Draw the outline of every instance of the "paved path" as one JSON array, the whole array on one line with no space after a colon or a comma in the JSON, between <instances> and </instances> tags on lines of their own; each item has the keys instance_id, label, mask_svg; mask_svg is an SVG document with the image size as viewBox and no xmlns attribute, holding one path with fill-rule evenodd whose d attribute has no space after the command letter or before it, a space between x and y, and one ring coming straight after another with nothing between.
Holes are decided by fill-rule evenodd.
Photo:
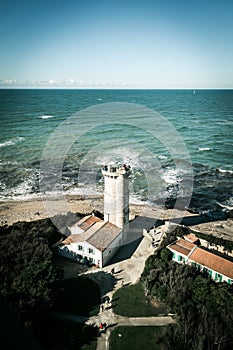
<instances>
[{"instance_id":1,"label":"paved path","mask_svg":"<svg viewBox=\"0 0 233 350\"><path fill-rule=\"evenodd\" d=\"M101 293L102 300L109 298L110 302L113 298L113 295L116 290L127 284L137 284L144 269L146 259L155 251L151 244L151 240L147 237L143 237L143 238L133 255L129 259L123 260L103 268L90 271L82 272L88 277L94 280L99 286ZM80 316L61 313L54 313L54 316L57 317L80 323L85 323L89 325L94 325L99 327L100 323L106 323L108 326L106 330L100 334L97 340L97 350L109 350L109 338L112 329L119 325L124 326L165 326L175 322L171 316L145 317L124 317L119 315L115 315L112 310L111 305L102 312L102 304L98 315L88 318ZM114 275L110 274L112 269L114 269ZM137 231L135 235L139 235Z\"/></svg>"},{"instance_id":2,"label":"paved path","mask_svg":"<svg viewBox=\"0 0 233 350\"><path fill-rule=\"evenodd\" d=\"M111 301L116 290L122 287L122 284L134 284L138 282L144 269L146 259L155 251L151 244L151 240L147 237L143 237L143 238L135 252L130 258L91 272L92 273L86 272L85 274L97 282L100 288L102 298L108 297ZM90 324L99 326L102 323L107 323L109 326L105 332L102 332L97 342L97 350L109 350L109 339L111 330L118 325L127 326L164 326L174 322L174 319L170 316L146 317L125 317L114 314L111 308L109 308L103 312L100 308L99 314L87 320L86 324ZM114 267L114 274L115 280L111 275L111 271Z\"/></svg>"},{"instance_id":3,"label":"paved path","mask_svg":"<svg viewBox=\"0 0 233 350\"><path fill-rule=\"evenodd\" d=\"M92 318L87 321L86 324L99 325L101 321L102 323L106 322L109 326L106 331L101 333L97 341L97 346L96 350L109 350L109 341L111 330L118 326L165 326L171 324L175 322L171 316L145 317L126 317L115 315L110 311L105 311L100 315Z\"/></svg>"}]
</instances>

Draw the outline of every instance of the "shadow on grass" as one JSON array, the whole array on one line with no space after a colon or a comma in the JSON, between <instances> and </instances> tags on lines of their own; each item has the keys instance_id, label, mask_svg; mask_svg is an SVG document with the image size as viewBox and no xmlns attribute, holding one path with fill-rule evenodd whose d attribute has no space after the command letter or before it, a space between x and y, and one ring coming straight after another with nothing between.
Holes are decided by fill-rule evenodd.
<instances>
[{"instance_id":1,"label":"shadow on grass","mask_svg":"<svg viewBox=\"0 0 233 350\"><path fill-rule=\"evenodd\" d=\"M115 276L107 272L103 271L100 271L96 272L92 272L85 274L85 276L95 282L98 286L102 297L109 292L113 290L116 285L117 281L117 277L116 279Z\"/></svg>"},{"instance_id":2,"label":"shadow on grass","mask_svg":"<svg viewBox=\"0 0 233 350\"><path fill-rule=\"evenodd\" d=\"M78 349L87 350L95 350L96 348L98 333L98 327L87 325L82 325L75 323L67 321L55 319L51 322L51 319L44 318L34 327L33 331L36 337L44 349L64 350L65 349L74 350Z\"/></svg>"},{"instance_id":3,"label":"shadow on grass","mask_svg":"<svg viewBox=\"0 0 233 350\"><path fill-rule=\"evenodd\" d=\"M97 284L92 280L88 278L82 276L80 277L72 278L59 281L53 284L54 306L54 311L63 312L68 314L72 314L84 316L90 316L97 315L99 311L99 306L101 301L101 297L99 288Z\"/></svg>"}]
</instances>

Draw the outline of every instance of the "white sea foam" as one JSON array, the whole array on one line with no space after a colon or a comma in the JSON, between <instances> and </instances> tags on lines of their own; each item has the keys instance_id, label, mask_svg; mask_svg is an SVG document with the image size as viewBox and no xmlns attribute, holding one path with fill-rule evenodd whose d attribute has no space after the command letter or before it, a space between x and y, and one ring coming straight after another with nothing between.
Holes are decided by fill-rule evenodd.
<instances>
[{"instance_id":1,"label":"white sea foam","mask_svg":"<svg viewBox=\"0 0 233 350\"><path fill-rule=\"evenodd\" d=\"M0 161L0 166L18 165L19 163L16 161Z\"/></svg>"},{"instance_id":2,"label":"white sea foam","mask_svg":"<svg viewBox=\"0 0 233 350\"><path fill-rule=\"evenodd\" d=\"M216 122L216 124L221 125L232 125L233 123L233 121L229 120L224 120L226 121L220 121Z\"/></svg>"},{"instance_id":3,"label":"white sea foam","mask_svg":"<svg viewBox=\"0 0 233 350\"><path fill-rule=\"evenodd\" d=\"M179 175L179 170L177 169L168 168L167 171L166 169L162 175L162 178L166 183L171 184L175 184L179 183L180 180Z\"/></svg>"},{"instance_id":4,"label":"white sea foam","mask_svg":"<svg viewBox=\"0 0 233 350\"><path fill-rule=\"evenodd\" d=\"M10 146L14 145L19 142L25 139L23 138L25 137L15 137L2 143L0 143L0 147Z\"/></svg>"},{"instance_id":5,"label":"white sea foam","mask_svg":"<svg viewBox=\"0 0 233 350\"><path fill-rule=\"evenodd\" d=\"M207 147L202 147L204 148L200 147L197 149L200 151L210 151L211 149Z\"/></svg>"},{"instance_id":6,"label":"white sea foam","mask_svg":"<svg viewBox=\"0 0 233 350\"><path fill-rule=\"evenodd\" d=\"M111 162L115 162L116 160L122 163L130 164L132 168L139 168L140 160L140 153L136 151L126 147L117 147L113 149L112 148L111 152L103 152L103 154L99 154L95 159L96 164L110 164Z\"/></svg>"},{"instance_id":7,"label":"white sea foam","mask_svg":"<svg viewBox=\"0 0 233 350\"><path fill-rule=\"evenodd\" d=\"M227 170L219 168L220 169L216 169L220 172L223 173L228 173L233 174L233 171L231 170Z\"/></svg>"},{"instance_id":8,"label":"white sea foam","mask_svg":"<svg viewBox=\"0 0 233 350\"><path fill-rule=\"evenodd\" d=\"M13 188L5 188L5 189L1 194L1 200L14 200L18 201L21 200L25 200L34 198L38 197L38 193L33 192L32 189L32 185L31 185L29 180L27 179Z\"/></svg>"},{"instance_id":9,"label":"white sea foam","mask_svg":"<svg viewBox=\"0 0 233 350\"><path fill-rule=\"evenodd\" d=\"M221 207L228 210L233 210L233 197L232 197L225 202L227 203L221 203L216 201L217 204Z\"/></svg>"},{"instance_id":10,"label":"white sea foam","mask_svg":"<svg viewBox=\"0 0 233 350\"><path fill-rule=\"evenodd\" d=\"M55 117L51 115L42 115L44 116L40 116L39 118L43 119L47 119Z\"/></svg>"},{"instance_id":11,"label":"white sea foam","mask_svg":"<svg viewBox=\"0 0 233 350\"><path fill-rule=\"evenodd\" d=\"M168 158L167 156L162 155L158 155L158 159L165 160L169 159Z\"/></svg>"}]
</instances>

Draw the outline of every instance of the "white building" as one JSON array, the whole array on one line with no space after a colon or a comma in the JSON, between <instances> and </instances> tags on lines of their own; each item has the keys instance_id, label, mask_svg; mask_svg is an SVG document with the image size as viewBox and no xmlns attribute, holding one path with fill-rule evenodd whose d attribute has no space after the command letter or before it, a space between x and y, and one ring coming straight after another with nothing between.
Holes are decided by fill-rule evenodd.
<instances>
[{"instance_id":1,"label":"white building","mask_svg":"<svg viewBox=\"0 0 233 350\"><path fill-rule=\"evenodd\" d=\"M213 280L217 282L225 282L229 284L233 284L233 262L205 248L197 245L198 238L192 235L188 235L183 238L179 238L176 242L171 243L167 248L173 253L173 260L179 263L183 263L192 265L199 269L203 272L208 273Z\"/></svg>"},{"instance_id":2,"label":"white building","mask_svg":"<svg viewBox=\"0 0 233 350\"><path fill-rule=\"evenodd\" d=\"M104 177L104 220L109 221L118 227L123 228L128 224L129 220L129 194L128 177L130 173L130 167L125 165L121 166L113 165L107 165L102 168L102 173Z\"/></svg>"},{"instance_id":3,"label":"white building","mask_svg":"<svg viewBox=\"0 0 233 350\"><path fill-rule=\"evenodd\" d=\"M123 165L110 165L102 167L102 173L105 179L104 192L104 220L103 220L96 216L92 215L86 216L69 228L71 233L71 235L62 242L58 247L58 252L59 254L78 261L83 262L87 261L101 268L110 260L120 247L124 244L125 238L123 234L127 234L127 227L129 220L129 195L128 182L127 178L130 173L130 167Z\"/></svg>"}]
</instances>

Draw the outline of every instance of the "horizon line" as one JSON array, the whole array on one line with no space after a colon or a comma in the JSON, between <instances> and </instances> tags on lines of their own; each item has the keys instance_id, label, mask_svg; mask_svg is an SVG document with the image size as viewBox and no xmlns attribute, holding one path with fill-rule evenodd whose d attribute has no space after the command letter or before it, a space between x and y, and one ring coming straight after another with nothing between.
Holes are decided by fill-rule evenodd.
<instances>
[{"instance_id":1,"label":"horizon line","mask_svg":"<svg viewBox=\"0 0 233 350\"><path fill-rule=\"evenodd\" d=\"M202 90L233 90L233 87L145 87L132 87L128 86L126 87L120 86L122 87L116 86L95 86L61 86L37 86L39 85L32 86L2 85L0 85L0 90L11 90L15 89L24 90L22 89L29 90L82 90L191 90L195 91Z\"/></svg>"}]
</instances>

